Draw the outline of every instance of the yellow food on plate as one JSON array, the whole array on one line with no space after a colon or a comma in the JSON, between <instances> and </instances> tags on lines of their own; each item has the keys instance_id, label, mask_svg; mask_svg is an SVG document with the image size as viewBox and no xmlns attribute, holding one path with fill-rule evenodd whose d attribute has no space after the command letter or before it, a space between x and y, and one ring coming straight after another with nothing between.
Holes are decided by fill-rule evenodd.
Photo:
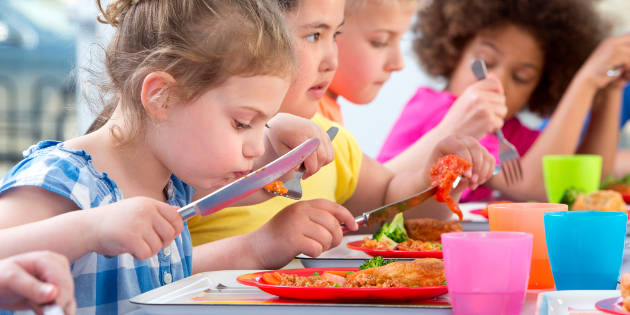
<instances>
[{"instance_id":1,"label":"yellow food on plate","mask_svg":"<svg viewBox=\"0 0 630 315\"><path fill-rule=\"evenodd\" d=\"M394 262L380 267L361 270L346 276L347 280L352 286L359 287L407 287L418 286L422 287L429 286L438 286L443 284L446 280L444 269L444 264L442 260L433 258L415 259L410 262Z\"/></svg>"},{"instance_id":2,"label":"yellow food on plate","mask_svg":"<svg viewBox=\"0 0 630 315\"><path fill-rule=\"evenodd\" d=\"M416 240L409 238L407 240L397 244L398 245L393 244L386 240L379 241L366 237L365 237L361 246L365 248L368 248L380 250L389 250L412 251L420 251L424 252L431 251L441 251L442 249L441 243L439 241L431 242L425 242Z\"/></svg>"},{"instance_id":3,"label":"yellow food on plate","mask_svg":"<svg viewBox=\"0 0 630 315\"><path fill-rule=\"evenodd\" d=\"M286 274L281 272L270 272L263 275L264 283L286 286L313 287L335 287L358 288L382 288L405 287L416 287L437 286L444 285L446 279L444 269L444 264L442 260L433 258L415 259L410 262L390 262L383 266L365 269L354 272L342 271L325 271L321 274L317 273L307 276L302 276L294 274Z\"/></svg>"},{"instance_id":4,"label":"yellow food on plate","mask_svg":"<svg viewBox=\"0 0 630 315\"><path fill-rule=\"evenodd\" d=\"M628 210L622 196L619 192L610 190L601 190L586 194L580 194L573 204L571 210L591 210L614 211L624 212Z\"/></svg>"}]
</instances>

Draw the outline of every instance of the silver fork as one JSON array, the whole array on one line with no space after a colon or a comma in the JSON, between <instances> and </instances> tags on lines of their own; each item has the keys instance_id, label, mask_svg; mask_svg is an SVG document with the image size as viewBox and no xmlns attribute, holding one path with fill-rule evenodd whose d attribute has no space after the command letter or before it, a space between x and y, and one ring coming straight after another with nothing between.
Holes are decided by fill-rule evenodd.
<instances>
[{"instance_id":1,"label":"silver fork","mask_svg":"<svg viewBox=\"0 0 630 315\"><path fill-rule=\"evenodd\" d=\"M302 195L301 179L305 170L304 164L303 163L295 174L293 178L283 184L283 185L288 191L284 194L268 190L267 191L279 196L281 196L297 200L301 199ZM333 126L326 131L331 141L334 139L338 131L338 127Z\"/></svg>"},{"instance_id":2,"label":"silver fork","mask_svg":"<svg viewBox=\"0 0 630 315\"><path fill-rule=\"evenodd\" d=\"M520 160L520 155L516 149L504 136L500 128L495 133L495 134L499 140L499 160L501 169L503 172L504 178L507 184L510 185L522 180L523 176ZM481 59L475 59L472 64L472 70L477 79L481 80L486 78L487 72L485 62Z\"/></svg>"}]
</instances>

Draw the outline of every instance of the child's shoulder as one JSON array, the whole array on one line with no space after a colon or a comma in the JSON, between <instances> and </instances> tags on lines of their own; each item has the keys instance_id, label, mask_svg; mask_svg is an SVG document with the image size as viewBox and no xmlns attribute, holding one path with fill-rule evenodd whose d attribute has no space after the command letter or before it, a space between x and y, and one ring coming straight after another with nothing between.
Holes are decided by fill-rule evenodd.
<instances>
[{"instance_id":1,"label":"child's shoulder","mask_svg":"<svg viewBox=\"0 0 630 315\"><path fill-rule=\"evenodd\" d=\"M23 152L24 159L17 164L5 175L0 184L0 193L12 188L22 186L37 186L59 194L74 201L82 208L93 207L96 200L110 199L118 199L115 184L103 173L98 172L93 166L91 156L82 150L75 150L64 146L62 142L56 141L42 141L32 146Z\"/></svg>"},{"instance_id":2,"label":"child's shoulder","mask_svg":"<svg viewBox=\"0 0 630 315\"><path fill-rule=\"evenodd\" d=\"M416 92L411 98L408 105L429 105L434 106L437 104L445 104L449 105L456 100L456 96L449 92L445 91L439 91L429 87L421 86L416 90Z\"/></svg>"}]
</instances>

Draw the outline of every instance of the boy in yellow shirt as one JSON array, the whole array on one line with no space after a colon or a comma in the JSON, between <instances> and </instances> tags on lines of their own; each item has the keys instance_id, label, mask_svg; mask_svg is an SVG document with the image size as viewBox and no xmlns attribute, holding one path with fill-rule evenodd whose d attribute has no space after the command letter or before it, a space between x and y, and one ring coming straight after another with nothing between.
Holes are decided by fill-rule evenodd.
<instances>
[{"instance_id":1,"label":"boy in yellow shirt","mask_svg":"<svg viewBox=\"0 0 630 315\"><path fill-rule=\"evenodd\" d=\"M279 111L313 119L324 130L336 124L316 113L319 102L333 78L337 65L337 52L336 39L344 20L344 1L336 0L278 0L283 6L287 23L294 37L299 71L299 76L291 85ZM393 173L379 163L363 154L354 137L342 126L332 144L335 151L334 162L322 167L317 173L302 181L303 189L303 200L320 198L336 201L356 214L405 197L429 186L429 171L431 163L422 169L410 169L403 173ZM275 215L288 205L297 201L280 197L276 197L257 205L228 208L206 217L193 218L188 222L193 244L199 244L253 231L264 225L267 221L275 219ZM475 186L486 181L492 174L495 159L471 137L450 137L433 147L427 147L428 160L433 162L442 155L454 153L473 163L474 167L466 173L464 183ZM418 206L414 214L448 219L453 215L443 204L430 200ZM277 242L291 242L291 240L276 239ZM459 194L465 185L460 185Z\"/></svg>"}]
</instances>

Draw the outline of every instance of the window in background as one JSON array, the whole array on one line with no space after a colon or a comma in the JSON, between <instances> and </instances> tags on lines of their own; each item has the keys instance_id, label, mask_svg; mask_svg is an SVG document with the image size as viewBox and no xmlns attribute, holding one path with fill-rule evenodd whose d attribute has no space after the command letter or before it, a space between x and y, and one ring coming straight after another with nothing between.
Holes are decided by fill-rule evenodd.
<instances>
[{"instance_id":1,"label":"window in background","mask_svg":"<svg viewBox=\"0 0 630 315\"><path fill-rule=\"evenodd\" d=\"M63 140L76 135L75 102L75 85L72 75L75 65L76 46L75 41L77 27L69 20L66 8L68 1L54 0L0 0L0 176L3 176L10 167L22 158L21 152L37 141L45 139Z\"/></svg>"}]
</instances>

